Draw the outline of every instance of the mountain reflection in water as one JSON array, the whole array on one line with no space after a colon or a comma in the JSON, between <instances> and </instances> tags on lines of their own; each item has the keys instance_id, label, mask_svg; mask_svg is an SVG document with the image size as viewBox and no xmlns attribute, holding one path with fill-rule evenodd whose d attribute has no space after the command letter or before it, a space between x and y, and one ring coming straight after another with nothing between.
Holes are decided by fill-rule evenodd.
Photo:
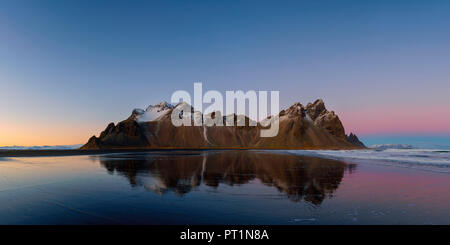
<instances>
[{"instance_id":1,"label":"mountain reflection in water","mask_svg":"<svg viewBox=\"0 0 450 245\"><path fill-rule=\"evenodd\" d=\"M166 154L159 153L132 155L125 154L104 156L100 157L100 163L112 174L116 174L126 177L133 187L142 186L146 189L161 194L171 191L183 195L202 185L217 188L221 183L232 186L246 184L254 180L258 180L265 185L274 187L295 203L302 200L319 206L324 199L332 197L342 180L346 170L350 173L355 169L356 165L334 160L329 160L311 157L299 156L288 154L277 154L268 152L248 151L209 151L207 152L178 152Z\"/></svg>"}]
</instances>

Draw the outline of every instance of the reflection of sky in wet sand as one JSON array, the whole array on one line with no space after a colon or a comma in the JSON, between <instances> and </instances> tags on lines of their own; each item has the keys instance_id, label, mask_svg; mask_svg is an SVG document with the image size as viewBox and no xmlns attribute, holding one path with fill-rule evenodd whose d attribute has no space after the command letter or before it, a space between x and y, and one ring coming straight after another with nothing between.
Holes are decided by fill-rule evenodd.
<instances>
[{"instance_id":1,"label":"reflection of sky in wet sand","mask_svg":"<svg viewBox=\"0 0 450 245\"><path fill-rule=\"evenodd\" d=\"M171 154L122 154L95 156L44 157L3 158L0 162L0 224L99 224L108 223L151 224L202 224L211 223L236 224L450 224L450 179L448 174L427 172L381 165L348 163L311 157L251 151L218 151L214 152L194 152Z\"/></svg>"}]
</instances>

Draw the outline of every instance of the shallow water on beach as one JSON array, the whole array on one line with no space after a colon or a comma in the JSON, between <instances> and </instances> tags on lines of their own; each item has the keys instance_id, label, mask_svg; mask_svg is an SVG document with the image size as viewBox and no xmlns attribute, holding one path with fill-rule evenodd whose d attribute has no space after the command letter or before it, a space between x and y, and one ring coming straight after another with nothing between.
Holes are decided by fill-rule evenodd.
<instances>
[{"instance_id":1,"label":"shallow water on beach","mask_svg":"<svg viewBox=\"0 0 450 245\"><path fill-rule=\"evenodd\" d=\"M356 159L348 160L334 160L288 153L264 151L174 151L170 152L129 153L84 156L0 158L0 224L294 224L450 224L450 174L394 166L374 164Z\"/></svg>"},{"instance_id":2,"label":"shallow water on beach","mask_svg":"<svg viewBox=\"0 0 450 245\"><path fill-rule=\"evenodd\" d=\"M281 151L306 156L321 157L323 158L339 160L345 160L349 161L356 160L359 162L363 162L367 161L371 163L378 163L386 165L393 165L395 166L412 168L429 171L437 172L450 173L450 150L436 149L385 149L381 150L375 149L365 149L363 150L293 150Z\"/></svg>"}]
</instances>

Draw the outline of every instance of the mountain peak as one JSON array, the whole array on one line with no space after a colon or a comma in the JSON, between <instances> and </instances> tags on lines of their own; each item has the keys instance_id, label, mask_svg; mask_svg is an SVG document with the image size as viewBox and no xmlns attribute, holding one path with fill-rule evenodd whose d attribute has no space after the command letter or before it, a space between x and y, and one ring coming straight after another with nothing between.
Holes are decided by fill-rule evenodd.
<instances>
[{"instance_id":1,"label":"mountain peak","mask_svg":"<svg viewBox=\"0 0 450 245\"><path fill-rule=\"evenodd\" d=\"M306 112L308 113L312 120L314 120L321 115L327 112L328 112L322 99L318 99L313 103L308 103L306 107Z\"/></svg>"},{"instance_id":2,"label":"mountain peak","mask_svg":"<svg viewBox=\"0 0 450 245\"><path fill-rule=\"evenodd\" d=\"M138 122L146 122L155 120L169 112L170 109L174 108L174 106L164 101L161 102L155 105L151 105L146 108L146 110L144 110L137 108L133 110L131 115L129 119L135 120Z\"/></svg>"},{"instance_id":3,"label":"mountain peak","mask_svg":"<svg viewBox=\"0 0 450 245\"><path fill-rule=\"evenodd\" d=\"M295 116L304 117L305 115L305 109L303 105L301 103L297 102L295 103L287 109L280 112L280 116L282 116L286 115L289 117L297 117Z\"/></svg>"},{"instance_id":4,"label":"mountain peak","mask_svg":"<svg viewBox=\"0 0 450 245\"><path fill-rule=\"evenodd\" d=\"M157 110L155 111L160 111L173 108L174 106L165 101L163 101L155 105L151 105L147 107L146 111Z\"/></svg>"},{"instance_id":5,"label":"mountain peak","mask_svg":"<svg viewBox=\"0 0 450 245\"><path fill-rule=\"evenodd\" d=\"M362 143L356 135L352 133L350 133L347 137L347 141L348 141L354 145L358 146L365 147L364 143Z\"/></svg>"}]
</instances>

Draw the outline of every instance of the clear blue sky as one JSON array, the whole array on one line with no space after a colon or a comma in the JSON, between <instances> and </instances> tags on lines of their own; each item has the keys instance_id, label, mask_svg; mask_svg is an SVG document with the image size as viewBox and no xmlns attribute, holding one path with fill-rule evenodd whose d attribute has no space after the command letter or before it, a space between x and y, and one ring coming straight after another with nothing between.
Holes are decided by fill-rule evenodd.
<instances>
[{"instance_id":1,"label":"clear blue sky","mask_svg":"<svg viewBox=\"0 0 450 245\"><path fill-rule=\"evenodd\" d=\"M225 90L280 90L281 106L285 107L297 101L304 103L323 97L328 107L339 114L347 130L366 136L396 133L446 135L450 134L450 1L55 1L14 1L0 1L0 139L0 145L29 144L83 143L89 136L100 131L111 121L117 122L129 116L132 109L170 99L171 93L178 89L191 90L194 82L203 82L204 89ZM50 130L59 136L45 137ZM373 117L385 120L374 123ZM408 122L412 122L411 126L403 128Z\"/></svg>"}]
</instances>

